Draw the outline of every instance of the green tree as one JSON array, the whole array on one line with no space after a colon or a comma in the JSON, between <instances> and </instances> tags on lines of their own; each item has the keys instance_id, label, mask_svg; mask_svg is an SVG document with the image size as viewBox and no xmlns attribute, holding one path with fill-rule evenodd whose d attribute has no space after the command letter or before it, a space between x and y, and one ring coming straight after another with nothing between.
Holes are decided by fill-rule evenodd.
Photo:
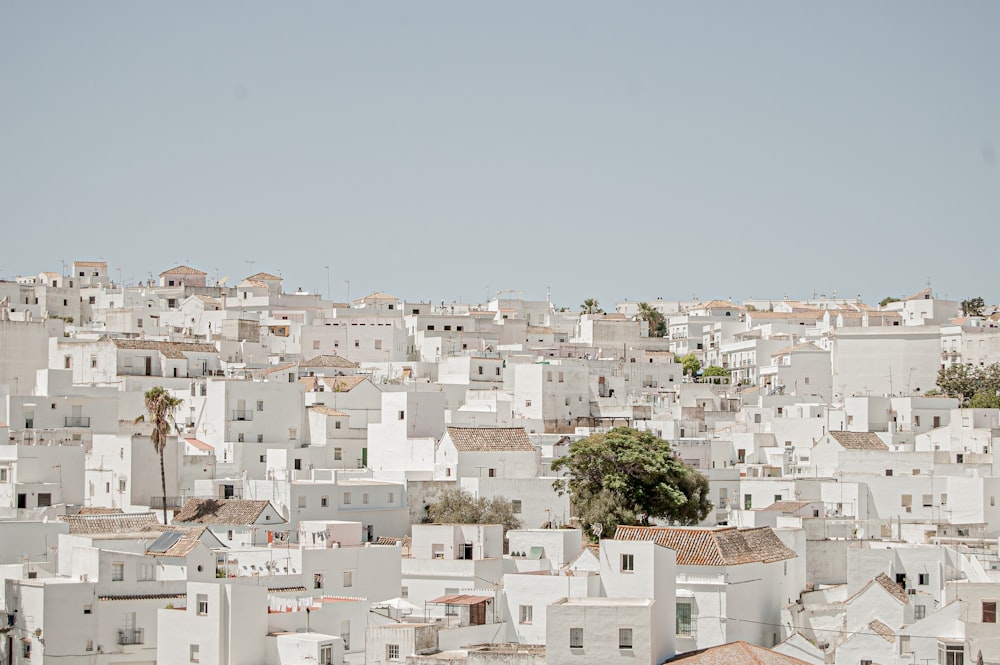
<instances>
[{"instance_id":1,"label":"green tree","mask_svg":"<svg viewBox=\"0 0 1000 665\"><path fill-rule=\"evenodd\" d=\"M996 392L991 393L985 390L981 390L974 394L968 403L968 408L986 408L995 409L1000 408L1000 396Z\"/></svg>"},{"instance_id":2,"label":"green tree","mask_svg":"<svg viewBox=\"0 0 1000 665\"><path fill-rule=\"evenodd\" d=\"M646 321L648 325L648 331L649 337L665 337L667 330L665 316L659 311L645 302L638 303L638 317L642 320Z\"/></svg>"},{"instance_id":3,"label":"green tree","mask_svg":"<svg viewBox=\"0 0 1000 665\"><path fill-rule=\"evenodd\" d=\"M176 423L175 412L182 405L182 400L171 395L165 388L158 386L150 389L144 393L144 404L153 426L151 437L152 444L159 457L161 476L161 484L163 500L163 514L164 524L168 524L167 515L167 496L164 455L168 436L171 429L175 429L179 434L180 430ZM136 422L145 418L141 415Z\"/></svg>"},{"instance_id":4,"label":"green tree","mask_svg":"<svg viewBox=\"0 0 1000 665\"><path fill-rule=\"evenodd\" d=\"M884 298L879 302L880 307L884 308L889 304L895 302L899 302L901 299L894 297L888 296Z\"/></svg>"},{"instance_id":5,"label":"green tree","mask_svg":"<svg viewBox=\"0 0 1000 665\"><path fill-rule=\"evenodd\" d=\"M503 526L505 535L509 529L520 529L521 523L510 500L499 496L491 498L476 497L470 492L462 488L455 488L442 491L433 503L428 504L428 518L434 523L457 524L499 524Z\"/></svg>"},{"instance_id":6,"label":"green tree","mask_svg":"<svg viewBox=\"0 0 1000 665\"><path fill-rule=\"evenodd\" d=\"M964 316L982 316L985 308L985 300L981 297L977 297L961 301L961 310Z\"/></svg>"},{"instance_id":7,"label":"green tree","mask_svg":"<svg viewBox=\"0 0 1000 665\"><path fill-rule=\"evenodd\" d=\"M1000 363L994 363L985 367L978 367L968 364L955 364L939 370L938 374L937 385L945 395L958 398L963 402L962 406L972 406L972 400L978 395L977 404L990 403L989 397L1000 394ZM978 408L990 408L988 407L974 407Z\"/></svg>"},{"instance_id":8,"label":"green tree","mask_svg":"<svg viewBox=\"0 0 1000 665\"><path fill-rule=\"evenodd\" d=\"M720 366L712 365L706 367L702 373L703 380L707 378L716 377L730 377L730 371ZM715 381L717 384L719 381Z\"/></svg>"},{"instance_id":9,"label":"green tree","mask_svg":"<svg viewBox=\"0 0 1000 665\"><path fill-rule=\"evenodd\" d=\"M596 298L588 298L582 303L581 308L584 314L590 314L601 313L603 310L600 309L599 302Z\"/></svg>"},{"instance_id":10,"label":"green tree","mask_svg":"<svg viewBox=\"0 0 1000 665\"><path fill-rule=\"evenodd\" d=\"M575 516L580 520L585 531L596 539L602 534L610 536L618 525L648 525L651 520L658 519L689 525L699 523L711 510L708 481L705 476L674 458L670 444L649 432L643 432L627 427L619 427L604 433L597 433L572 443L567 455L553 461L552 470L566 472L567 476L554 482L553 486L560 493L569 492Z\"/></svg>"},{"instance_id":11,"label":"green tree","mask_svg":"<svg viewBox=\"0 0 1000 665\"><path fill-rule=\"evenodd\" d=\"M683 370L685 375L695 375L701 368L701 363L693 353L680 357L678 361L682 364Z\"/></svg>"}]
</instances>

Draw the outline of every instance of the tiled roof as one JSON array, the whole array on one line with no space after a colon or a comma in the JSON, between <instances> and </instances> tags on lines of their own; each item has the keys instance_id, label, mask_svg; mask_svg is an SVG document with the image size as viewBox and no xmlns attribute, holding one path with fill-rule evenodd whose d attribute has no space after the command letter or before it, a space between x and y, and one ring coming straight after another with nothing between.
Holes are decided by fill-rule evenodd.
<instances>
[{"instance_id":1,"label":"tiled roof","mask_svg":"<svg viewBox=\"0 0 1000 665\"><path fill-rule=\"evenodd\" d=\"M533 451L534 449L523 427L504 427L486 428L464 427L448 427L447 431L457 450L464 452L483 452L494 451L501 452L524 451Z\"/></svg>"},{"instance_id":2,"label":"tiled roof","mask_svg":"<svg viewBox=\"0 0 1000 665\"><path fill-rule=\"evenodd\" d=\"M102 601L110 601L127 600L131 601L138 600L159 600L182 599L186 599L186 594L172 594L165 593L161 594L133 594L111 595L102 595L97 598Z\"/></svg>"},{"instance_id":3,"label":"tiled roof","mask_svg":"<svg viewBox=\"0 0 1000 665\"><path fill-rule=\"evenodd\" d=\"M809 505L812 502L806 501L790 501L777 501L767 507L760 509L762 511L789 513L793 513Z\"/></svg>"},{"instance_id":4,"label":"tiled roof","mask_svg":"<svg viewBox=\"0 0 1000 665\"><path fill-rule=\"evenodd\" d=\"M153 552L148 550L144 553L149 556L178 557L183 557L190 553L199 543L205 531L205 527L190 527L178 525L170 525L168 526L160 525L159 531L164 532L172 531L181 533L181 537L166 550L161 552ZM147 546L153 544L148 542Z\"/></svg>"},{"instance_id":5,"label":"tiled roof","mask_svg":"<svg viewBox=\"0 0 1000 665\"><path fill-rule=\"evenodd\" d=\"M170 274L199 275L207 275L207 273L184 265L180 265L159 274L162 276Z\"/></svg>"},{"instance_id":6,"label":"tiled roof","mask_svg":"<svg viewBox=\"0 0 1000 665\"><path fill-rule=\"evenodd\" d=\"M666 663L682 663L686 665L807 665L808 662L761 646L742 641L738 641L678 655L666 661Z\"/></svg>"},{"instance_id":7,"label":"tiled roof","mask_svg":"<svg viewBox=\"0 0 1000 665\"><path fill-rule=\"evenodd\" d=\"M113 342L118 349L127 350L133 350L154 351L162 353L165 357L173 359L185 359L184 353L218 353L217 349L213 344L201 343L162 342L142 340L115 338Z\"/></svg>"},{"instance_id":8,"label":"tiled roof","mask_svg":"<svg viewBox=\"0 0 1000 665\"><path fill-rule=\"evenodd\" d=\"M867 625L875 633L890 643L895 643L895 631L886 624L879 620L875 619Z\"/></svg>"},{"instance_id":9,"label":"tiled roof","mask_svg":"<svg viewBox=\"0 0 1000 665\"><path fill-rule=\"evenodd\" d=\"M214 451L214 446L211 445L196 438L185 438L185 441L194 447L200 450L207 451Z\"/></svg>"},{"instance_id":10,"label":"tiled roof","mask_svg":"<svg viewBox=\"0 0 1000 665\"><path fill-rule=\"evenodd\" d=\"M72 266L81 267L107 267L107 261L74 261Z\"/></svg>"},{"instance_id":11,"label":"tiled roof","mask_svg":"<svg viewBox=\"0 0 1000 665\"><path fill-rule=\"evenodd\" d=\"M299 366L305 368L337 368L354 369L358 367L358 364L336 354L324 354L305 361L301 362Z\"/></svg>"},{"instance_id":12,"label":"tiled roof","mask_svg":"<svg viewBox=\"0 0 1000 665\"><path fill-rule=\"evenodd\" d=\"M785 545L781 541L770 527L757 527L755 528L740 529L739 533L744 537L752 549L763 563L770 563L790 559L797 557L796 553Z\"/></svg>"},{"instance_id":13,"label":"tiled roof","mask_svg":"<svg viewBox=\"0 0 1000 665\"><path fill-rule=\"evenodd\" d=\"M858 591L844 602L848 603L862 594L874 584L876 584L880 586L893 597L905 605L909 602L905 589L890 578L885 573L881 573L869 581Z\"/></svg>"},{"instance_id":14,"label":"tiled roof","mask_svg":"<svg viewBox=\"0 0 1000 665\"><path fill-rule=\"evenodd\" d=\"M837 431L831 430L829 433L843 448L855 450L889 450L888 446L873 432L859 432Z\"/></svg>"},{"instance_id":15,"label":"tiled roof","mask_svg":"<svg viewBox=\"0 0 1000 665\"><path fill-rule=\"evenodd\" d=\"M807 341L794 345L785 347L772 354L773 357L789 354L795 351L824 351L812 342Z\"/></svg>"},{"instance_id":16,"label":"tiled roof","mask_svg":"<svg viewBox=\"0 0 1000 665\"><path fill-rule=\"evenodd\" d=\"M65 515L58 517L69 524L69 534L124 534L150 531L154 527L159 524L154 513L148 512L144 513L90 514Z\"/></svg>"},{"instance_id":17,"label":"tiled roof","mask_svg":"<svg viewBox=\"0 0 1000 665\"><path fill-rule=\"evenodd\" d=\"M917 292L903 299L905 301L928 299L932 296L932 289L928 287Z\"/></svg>"},{"instance_id":18,"label":"tiled roof","mask_svg":"<svg viewBox=\"0 0 1000 665\"><path fill-rule=\"evenodd\" d=\"M79 509L77 514L82 515L98 515L121 514L123 513L122 509L118 508L88 506L84 506Z\"/></svg>"},{"instance_id":19,"label":"tiled roof","mask_svg":"<svg viewBox=\"0 0 1000 665\"><path fill-rule=\"evenodd\" d=\"M246 278L247 281L282 281L282 278L278 276L264 272L259 272Z\"/></svg>"},{"instance_id":20,"label":"tiled roof","mask_svg":"<svg viewBox=\"0 0 1000 665\"><path fill-rule=\"evenodd\" d=\"M250 525L255 523L263 512L269 505L268 500L218 499L189 499L180 510L174 515L174 523L185 523L211 525Z\"/></svg>"},{"instance_id":21,"label":"tiled roof","mask_svg":"<svg viewBox=\"0 0 1000 665\"><path fill-rule=\"evenodd\" d=\"M618 526L614 540L651 541L661 546L676 550L676 565L724 566L760 562L772 562L796 557L796 554L782 544L768 527L738 530L734 527L713 529L685 527L660 527Z\"/></svg>"},{"instance_id":22,"label":"tiled roof","mask_svg":"<svg viewBox=\"0 0 1000 665\"><path fill-rule=\"evenodd\" d=\"M244 287L249 286L259 288L268 288L267 283L259 280L249 279L249 278L240 282L238 286Z\"/></svg>"},{"instance_id":23,"label":"tiled roof","mask_svg":"<svg viewBox=\"0 0 1000 665\"><path fill-rule=\"evenodd\" d=\"M400 299L382 292L375 291L368 295L354 300L355 303L363 303L372 300L392 300L397 301Z\"/></svg>"},{"instance_id":24,"label":"tiled roof","mask_svg":"<svg viewBox=\"0 0 1000 665\"><path fill-rule=\"evenodd\" d=\"M755 311L747 313L748 318L755 319L774 319L778 320L785 319L795 319L818 320L824 317L824 310L809 310L811 311L785 312L769 312Z\"/></svg>"},{"instance_id":25,"label":"tiled roof","mask_svg":"<svg viewBox=\"0 0 1000 665\"><path fill-rule=\"evenodd\" d=\"M526 331L527 334L552 334L553 331L551 327L527 326Z\"/></svg>"},{"instance_id":26,"label":"tiled roof","mask_svg":"<svg viewBox=\"0 0 1000 665\"><path fill-rule=\"evenodd\" d=\"M333 408L323 405L315 404L308 407L310 410L325 416L342 417L348 416L348 414Z\"/></svg>"},{"instance_id":27,"label":"tiled roof","mask_svg":"<svg viewBox=\"0 0 1000 665\"><path fill-rule=\"evenodd\" d=\"M720 299L715 299L708 302L694 306L690 309L707 309L730 308L742 310L745 309L734 302Z\"/></svg>"}]
</instances>

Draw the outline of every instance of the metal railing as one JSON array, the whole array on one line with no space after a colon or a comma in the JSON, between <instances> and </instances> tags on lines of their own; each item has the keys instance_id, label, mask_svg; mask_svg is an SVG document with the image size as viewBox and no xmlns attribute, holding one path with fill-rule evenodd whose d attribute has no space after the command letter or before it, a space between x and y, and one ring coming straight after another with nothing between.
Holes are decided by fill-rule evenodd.
<instances>
[{"instance_id":1,"label":"metal railing","mask_svg":"<svg viewBox=\"0 0 1000 665\"><path fill-rule=\"evenodd\" d=\"M118 645L137 645L145 643L144 642L143 628L134 628L130 629L118 629Z\"/></svg>"},{"instance_id":2,"label":"metal railing","mask_svg":"<svg viewBox=\"0 0 1000 665\"><path fill-rule=\"evenodd\" d=\"M69 416L64 418L64 427L73 427L90 428L90 417L80 416Z\"/></svg>"}]
</instances>

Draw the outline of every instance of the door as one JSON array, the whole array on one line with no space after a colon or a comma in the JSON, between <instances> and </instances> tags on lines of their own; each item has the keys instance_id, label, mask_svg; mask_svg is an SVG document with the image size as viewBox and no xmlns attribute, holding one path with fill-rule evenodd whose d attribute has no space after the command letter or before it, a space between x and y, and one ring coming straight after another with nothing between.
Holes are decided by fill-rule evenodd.
<instances>
[{"instance_id":1,"label":"door","mask_svg":"<svg viewBox=\"0 0 1000 665\"><path fill-rule=\"evenodd\" d=\"M27 508L27 497L26 493L19 493L17 496L17 508L22 509Z\"/></svg>"},{"instance_id":2,"label":"door","mask_svg":"<svg viewBox=\"0 0 1000 665\"><path fill-rule=\"evenodd\" d=\"M473 557L473 543L464 543L463 548L463 554L462 558L466 560L471 560Z\"/></svg>"},{"instance_id":3,"label":"door","mask_svg":"<svg viewBox=\"0 0 1000 665\"><path fill-rule=\"evenodd\" d=\"M147 355L144 359L144 372L146 376L152 376L152 357Z\"/></svg>"}]
</instances>

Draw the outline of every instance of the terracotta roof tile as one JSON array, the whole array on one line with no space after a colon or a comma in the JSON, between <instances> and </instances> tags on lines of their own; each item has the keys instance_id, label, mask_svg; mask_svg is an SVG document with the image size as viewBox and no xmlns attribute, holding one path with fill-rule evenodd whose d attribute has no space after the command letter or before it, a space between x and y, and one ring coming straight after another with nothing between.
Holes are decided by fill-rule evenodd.
<instances>
[{"instance_id":1,"label":"terracotta roof tile","mask_svg":"<svg viewBox=\"0 0 1000 665\"><path fill-rule=\"evenodd\" d=\"M855 450L889 450L888 446L873 432L857 432L837 431L831 430L829 433L843 448Z\"/></svg>"},{"instance_id":2,"label":"terracotta roof tile","mask_svg":"<svg viewBox=\"0 0 1000 665\"><path fill-rule=\"evenodd\" d=\"M308 407L310 410L325 416L340 417L345 417L349 414L324 405L315 404Z\"/></svg>"},{"instance_id":3,"label":"terracotta roof tile","mask_svg":"<svg viewBox=\"0 0 1000 665\"><path fill-rule=\"evenodd\" d=\"M185 353L206 353L217 354L218 350L213 344L201 343L162 342L142 340L117 338L112 340L117 348L123 350L131 350L154 351L162 353L165 357L173 359L186 359Z\"/></svg>"},{"instance_id":4,"label":"terracotta roof tile","mask_svg":"<svg viewBox=\"0 0 1000 665\"><path fill-rule=\"evenodd\" d=\"M127 534L150 531L159 524L154 513L148 512L144 513L90 514L64 515L58 518L68 523L70 534L86 535L91 534Z\"/></svg>"},{"instance_id":5,"label":"terracotta roof tile","mask_svg":"<svg viewBox=\"0 0 1000 665\"><path fill-rule=\"evenodd\" d=\"M890 643L895 643L896 632L886 624L879 620L875 619L867 625L875 633Z\"/></svg>"},{"instance_id":6,"label":"terracotta roof tile","mask_svg":"<svg viewBox=\"0 0 1000 665\"><path fill-rule=\"evenodd\" d=\"M299 363L299 366L305 368L332 368L355 369L359 367L357 363L351 361L336 354L324 354Z\"/></svg>"},{"instance_id":7,"label":"terracotta roof tile","mask_svg":"<svg viewBox=\"0 0 1000 665\"><path fill-rule=\"evenodd\" d=\"M499 452L514 451L533 451L534 449L523 427L498 427L492 428L460 427L448 427L446 431L459 452L482 452L495 451Z\"/></svg>"},{"instance_id":8,"label":"terracotta roof tile","mask_svg":"<svg viewBox=\"0 0 1000 665\"><path fill-rule=\"evenodd\" d=\"M210 525L250 525L255 523L263 512L270 504L268 500L214 499L189 499L180 510L174 515L174 523L184 523Z\"/></svg>"},{"instance_id":9,"label":"terracotta roof tile","mask_svg":"<svg viewBox=\"0 0 1000 665\"><path fill-rule=\"evenodd\" d=\"M666 663L681 663L685 665L808 665L806 661L756 645L742 641L738 641L678 655L666 661Z\"/></svg>"},{"instance_id":10,"label":"terracotta roof tile","mask_svg":"<svg viewBox=\"0 0 1000 665\"><path fill-rule=\"evenodd\" d=\"M720 528L618 526L614 540L649 541L676 551L676 565L725 566L759 562L772 562L796 557L795 553L780 543L769 527L738 530L734 527Z\"/></svg>"},{"instance_id":11,"label":"terracotta roof tile","mask_svg":"<svg viewBox=\"0 0 1000 665\"><path fill-rule=\"evenodd\" d=\"M74 261L72 266L79 267L94 267L98 268L103 267L107 267L107 261Z\"/></svg>"},{"instance_id":12,"label":"terracotta roof tile","mask_svg":"<svg viewBox=\"0 0 1000 665\"><path fill-rule=\"evenodd\" d=\"M263 272L259 272L246 278L247 281L259 281L263 282L270 281L282 281L282 278L269 273Z\"/></svg>"},{"instance_id":13,"label":"terracotta roof tile","mask_svg":"<svg viewBox=\"0 0 1000 665\"><path fill-rule=\"evenodd\" d=\"M207 275L207 273L184 265L180 265L160 273L159 277L170 274L199 275Z\"/></svg>"},{"instance_id":14,"label":"terracotta roof tile","mask_svg":"<svg viewBox=\"0 0 1000 665\"><path fill-rule=\"evenodd\" d=\"M901 603L906 604L909 602L905 589L890 578L884 573L880 573L878 576L870 580L858 591L844 602L849 603L862 594L868 589L876 584L882 588Z\"/></svg>"}]
</instances>

